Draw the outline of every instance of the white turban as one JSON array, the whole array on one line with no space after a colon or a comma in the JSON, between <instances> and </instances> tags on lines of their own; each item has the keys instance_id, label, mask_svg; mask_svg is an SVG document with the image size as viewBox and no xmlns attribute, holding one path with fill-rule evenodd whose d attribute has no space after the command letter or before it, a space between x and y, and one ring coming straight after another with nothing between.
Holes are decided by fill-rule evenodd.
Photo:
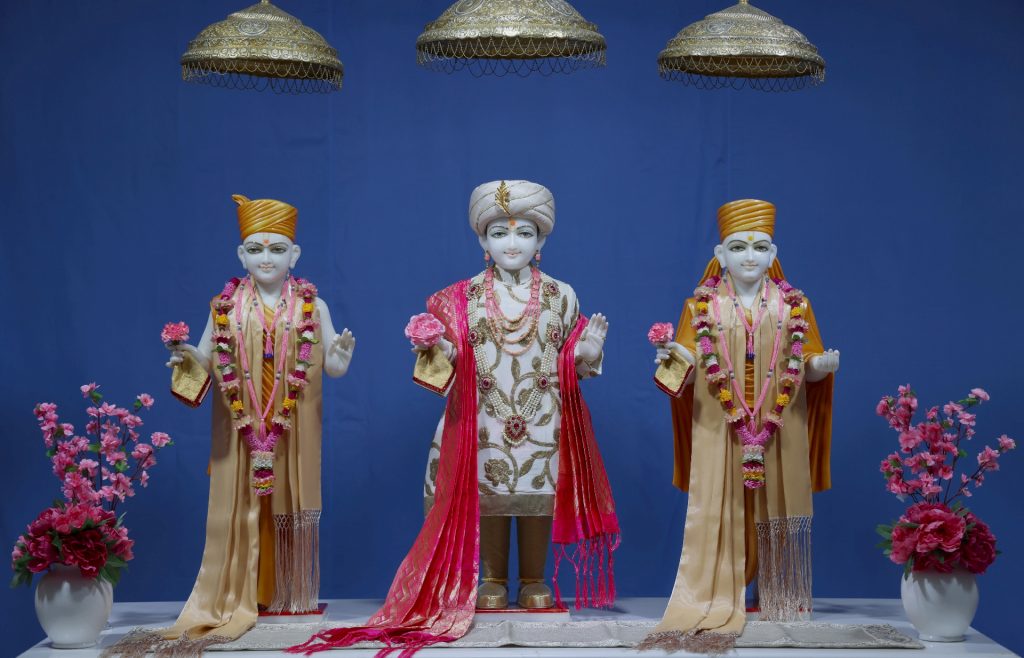
<instances>
[{"instance_id":1,"label":"white turban","mask_svg":"<svg viewBox=\"0 0 1024 658\"><path fill-rule=\"evenodd\" d=\"M524 180L512 180L508 181L493 181L480 185L472 192L469 207L469 220L471 227L478 235L483 236L489 223L497 219L508 219L531 220L536 224L541 235L546 236L552 232L555 218L555 207L552 193L544 186Z\"/></svg>"}]
</instances>

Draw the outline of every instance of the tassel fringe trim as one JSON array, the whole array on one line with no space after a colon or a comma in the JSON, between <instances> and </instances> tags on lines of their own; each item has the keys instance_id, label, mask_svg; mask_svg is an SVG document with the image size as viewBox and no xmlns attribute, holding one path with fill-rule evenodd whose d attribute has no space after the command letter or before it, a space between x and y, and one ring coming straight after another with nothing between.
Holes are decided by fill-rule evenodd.
<instances>
[{"instance_id":1,"label":"tassel fringe trim","mask_svg":"<svg viewBox=\"0 0 1024 658\"><path fill-rule=\"evenodd\" d=\"M723 655L734 649L739 634L718 633L711 631L698 630L685 632L679 631L669 631L650 634L639 644L634 648L638 651L645 651L660 649L670 653L682 651L710 655Z\"/></svg>"},{"instance_id":2,"label":"tassel fringe trim","mask_svg":"<svg viewBox=\"0 0 1024 658\"><path fill-rule=\"evenodd\" d=\"M206 649L213 645L231 642L232 638L215 635L210 635L195 639L191 639L185 636L175 639L167 639L151 630L141 628L137 628L113 645L107 648L100 654L100 658L143 658L151 654L157 658L191 658L201 656Z\"/></svg>"}]
</instances>

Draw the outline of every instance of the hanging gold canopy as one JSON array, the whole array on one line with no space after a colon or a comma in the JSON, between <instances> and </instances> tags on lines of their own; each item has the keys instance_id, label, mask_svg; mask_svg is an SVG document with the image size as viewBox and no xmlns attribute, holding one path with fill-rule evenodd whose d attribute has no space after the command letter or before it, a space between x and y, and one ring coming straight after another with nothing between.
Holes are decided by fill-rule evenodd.
<instances>
[{"instance_id":1,"label":"hanging gold canopy","mask_svg":"<svg viewBox=\"0 0 1024 658\"><path fill-rule=\"evenodd\" d=\"M824 82L825 63L815 46L801 33L770 14L750 5L747 0L740 0L738 4L707 16L683 29L668 44L658 57L659 70L662 78L682 81L704 89L747 86L766 91L789 91Z\"/></svg>"},{"instance_id":2,"label":"hanging gold canopy","mask_svg":"<svg viewBox=\"0 0 1024 658\"><path fill-rule=\"evenodd\" d=\"M316 31L303 25L299 20L265 0L261 1L205 28L189 44L181 59L183 80L230 88L261 89L270 88L277 92L299 93L306 92L327 92L341 88L344 71L335 49Z\"/></svg>"},{"instance_id":3,"label":"hanging gold canopy","mask_svg":"<svg viewBox=\"0 0 1024 658\"><path fill-rule=\"evenodd\" d=\"M588 22L565 0L460 0L451 6L436 20L426 25L416 44L418 64L429 69L448 72L467 68L476 75L515 73L521 75L532 73L572 72L579 69L603 66L605 62L606 44L596 25Z\"/></svg>"}]
</instances>

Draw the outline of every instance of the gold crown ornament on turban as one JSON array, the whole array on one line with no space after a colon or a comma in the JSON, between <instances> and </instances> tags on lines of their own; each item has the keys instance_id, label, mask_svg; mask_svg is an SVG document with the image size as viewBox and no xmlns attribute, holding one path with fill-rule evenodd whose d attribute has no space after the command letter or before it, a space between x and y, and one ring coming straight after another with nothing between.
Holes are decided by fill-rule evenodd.
<instances>
[{"instance_id":1,"label":"gold crown ornament on turban","mask_svg":"<svg viewBox=\"0 0 1024 658\"><path fill-rule=\"evenodd\" d=\"M296 239L297 209L289 204L271 199L262 199L252 200L242 195L235 194L231 197L238 205L237 211L240 233L243 241L251 235L262 232L280 234L292 241Z\"/></svg>"},{"instance_id":2,"label":"gold crown ornament on turban","mask_svg":"<svg viewBox=\"0 0 1024 658\"><path fill-rule=\"evenodd\" d=\"M747 231L752 232L756 231L766 233L773 237L774 231L776 209L772 203L753 199L744 199L726 203L719 208L717 213L720 238L723 242L727 236L735 233Z\"/></svg>"},{"instance_id":3,"label":"gold crown ornament on turban","mask_svg":"<svg viewBox=\"0 0 1024 658\"><path fill-rule=\"evenodd\" d=\"M555 220L555 206L552 193L545 186L525 180L502 180L485 183L475 188L471 194L469 209L469 222L472 228L478 235L483 236L489 223L497 219L522 220L529 220L535 223L541 235L546 236L552 232Z\"/></svg>"}]
</instances>

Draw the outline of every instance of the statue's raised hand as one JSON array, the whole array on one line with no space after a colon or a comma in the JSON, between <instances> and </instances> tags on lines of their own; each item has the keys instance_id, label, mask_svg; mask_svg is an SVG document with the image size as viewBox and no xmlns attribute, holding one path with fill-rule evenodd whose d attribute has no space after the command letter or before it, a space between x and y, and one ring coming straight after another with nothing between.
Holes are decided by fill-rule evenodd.
<instances>
[{"instance_id":1,"label":"statue's raised hand","mask_svg":"<svg viewBox=\"0 0 1024 658\"><path fill-rule=\"evenodd\" d=\"M605 316L600 313L595 313L590 319L587 326L579 340L576 347L576 356L578 361L583 361L587 363L595 363L601 358L609 324Z\"/></svg>"},{"instance_id":2,"label":"statue's raised hand","mask_svg":"<svg viewBox=\"0 0 1024 658\"><path fill-rule=\"evenodd\" d=\"M346 328L340 333L335 335L327 348L325 362L330 363L333 376L339 376L347 371L353 355L356 342L355 336Z\"/></svg>"},{"instance_id":3,"label":"statue's raised hand","mask_svg":"<svg viewBox=\"0 0 1024 658\"><path fill-rule=\"evenodd\" d=\"M811 357L807 365L807 377L808 381L814 382L822 380L828 375L838 371L840 363L840 354L839 350L828 349L825 353Z\"/></svg>"}]
</instances>

